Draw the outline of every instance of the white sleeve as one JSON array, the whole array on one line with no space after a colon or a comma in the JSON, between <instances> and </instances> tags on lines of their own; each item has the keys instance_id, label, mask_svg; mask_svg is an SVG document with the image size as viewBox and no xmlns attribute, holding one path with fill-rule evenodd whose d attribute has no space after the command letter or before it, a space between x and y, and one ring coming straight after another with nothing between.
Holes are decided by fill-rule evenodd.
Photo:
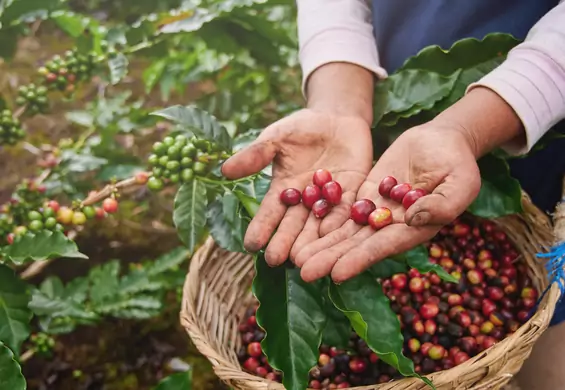
<instances>
[{"instance_id":1,"label":"white sleeve","mask_svg":"<svg viewBox=\"0 0 565 390\"><path fill-rule=\"evenodd\" d=\"M376 43L373 33L371 8L366 0L297 0L298 18L299 55L303 73L302 86L304 92L307 79L316 69L325 64L335 62L345 62L358 65L371 71L381 78L385 78L388 73L380 66Z\"/></svg>"},{"instance_id":2,"label":"white sleeve","mask_svg":"<svg viewBox=\"0 0 565 390\"><path fill-rule=\"evenodd\" d=\"M512 49L503 63L476 83L469 86L468 91L477 86L482 86L490 88L503 98L514 110L524 125L527 141L524 145L513 142L502 146L504 150L515 155L527 153L552 126L565 118L565 4L562 0L559 5L555 7L541 19L530 31L524 42Z\"/></svg>"}]
</instances>

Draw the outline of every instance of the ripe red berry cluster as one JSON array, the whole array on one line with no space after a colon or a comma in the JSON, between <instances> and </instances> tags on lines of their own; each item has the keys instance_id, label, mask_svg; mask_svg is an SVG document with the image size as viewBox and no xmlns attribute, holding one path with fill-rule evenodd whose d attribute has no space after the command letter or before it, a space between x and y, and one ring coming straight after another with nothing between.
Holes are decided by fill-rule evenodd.
<instances>
[{"instance_id":1,"label":"ripe red berry cluster","mask_svg":"<svg viewBox=\"0 0 565 390\"><path fill-rule=\"evenodd\" d=\"M426 374L451 368L461 364L515 332L529 319L530 310L535 306L538 293L533 286L525 265L519 261L518 253L504 232L498 229L493 222L464 217L443 228L438 235L427 244L429 259L432 263L440 264L444 269L459 280L458 284L444 282L434 273L421 274L415 269L381 280L382 287L391 302L391 308L398 315L404 339L404 353L413 360L417 373ZM309 387L313 389L336 389L387 382L401 376L391 367L380 360L353 331L350 339L348 351L343 351L331 346L321 345L318 366L311 371ZM250 309L245 320L240 326L243 347L237 352L241 363L246 372L280 382L280 373L273 371L261 350L260 342L265 335L257 325L254 317L255 309Z\"/></svg>"},{"instance_id":2,"label":"ripe red berry cluster","mask_svg":"<svg viewBox=\"0 0 565 390\"><path fill-rule=\"evenodd\" d=\"M338 182L333 180L331 173L327 170L323 169L317 169L313 176L313 183L305 187L301 194L298 189L293 188L289 188L282 191L280 195L281 202L288 206L293 206L299 204L302 200L302 204L309 209L311 209L314 216L321 219L328 215L332 208L340 203L342 196L342 187Z\"/></svg>"},{"instance_id":3,"label":"ripe red berry cluster","mask_svg":"<svg viewBox=\"0 0 565 390\"><path fill-rule=\"evenodd\" d=\"M422 189L413 189L409 183L403 183L399 184L395 177L388 176L383 178L378 189L380 195L385 198L389 198L394 201L402 204L405 209L407 209L419 199L428 193Z\"/></svg>"}]
</instances>

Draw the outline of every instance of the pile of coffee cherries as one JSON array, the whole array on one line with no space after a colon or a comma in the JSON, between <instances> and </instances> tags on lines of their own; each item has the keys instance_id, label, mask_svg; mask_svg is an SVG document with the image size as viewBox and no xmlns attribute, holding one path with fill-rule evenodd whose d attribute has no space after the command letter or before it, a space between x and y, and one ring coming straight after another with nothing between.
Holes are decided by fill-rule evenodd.
<instances>
[{"instance_id":1,"label":"pile of coffee cherries","mask_svg":"<svg viewBox=\"0 0 565 390\"><path fill-rule=\"evenodd\" d=\"M338 182L333 180L331 173L324 169L317 169L313 176L313 184L308 185L302 192L295 188L287 188L280 193L280 201L287 206L295 206L302 202L305 207L312 210L314 216L321 219L328 215L332 207L340 203L343 191L341 186ZM360 199L351 205L350 218L359 225L370 225L373 229L378 230L390 225L393 221L392 211L386 207L377 207L371 199ZM379 194L383 197L402 204L407 209L421 197L428 194L424 189L413 189L409 183L399 183L393 176L387 176L381 182L378 189Z\"/></svg>"},{"instance_id":2,"label":"pile of coffee cherries","mask_svg":"<svg viewBox=\"0 0 565 390\"><path fill-rule=\"evenodd\" d=\"M340 203L342 196L342 187L338 182L334 181L330 172L324 169L318 169L313 176L313 183L305 187L301 194L298 189L292 188L284 189L280 195L281 202L288 206L298 205L301 201L304 206L311 210L315 217L321 219L328 215L332 207Z\"/></svg>"},{"instance_id":3,"label":"pile of coffee cherries","mask_svg":"<svg viewBox=\"0 0 565 390\"><path fill-rule=\"evenodd\" d=\"M442 229L427 245L430 262L440 265L460 282L456 283L444 282L434 273L422 274L415 269L380 279L383 290L390 300L392 310L398 315L404 339L404 354L414 362L416 373L425 374L445 370L461 364L517 331L530 317L536 305L538 294L528 274L527 266L520 261L520 255L505 233L492 222L465 215ZM341 350L333 346L321 345L318 364L310 373L309 387L313 389L336 389L387 382L401 377L395 369L382 362L353 331L347 349ZM280 381L281 375L270 367L266 358L262 353L260 343L265 333L257 326L252 307L240 327L243 346L238 353L243 369L248 372L275 381Z\"/></svg>"}]
</instances>

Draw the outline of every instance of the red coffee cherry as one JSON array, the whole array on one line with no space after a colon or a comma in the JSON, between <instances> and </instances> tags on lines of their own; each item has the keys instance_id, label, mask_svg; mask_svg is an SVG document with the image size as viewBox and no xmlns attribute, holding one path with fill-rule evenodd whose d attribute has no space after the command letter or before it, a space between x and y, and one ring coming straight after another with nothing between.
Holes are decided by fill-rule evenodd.
<instances>
[{"instance_id":1,"label":"red coffee cherry","mask_svg":"<svg viewBox=\"0 0 565 390\"><path fill-rule=\"evenodd\" d=\"M357 201L352 205L351 209L350 218L356 223L360 225L367 225L368 223L369 215L376 209L376 205L372 201L368 199L362 199Z\"/></svg>"},{"instance_id":2,"label":"red coffee cherry","mask_svg":"<svg viewBox=\"0 0 565 390\"><path fill-rule=\"evenodd\" d=\"M321 219L325 217L331 210L331 206L327 200L325 199L319 199L314 203L312 207L312 211L315 217Z\"/></svg>"},{"instance_id":3,"label":"red coffee cherry","mask_svg":"<svg viewBox=\"0 0 565 390\"><path fill-rule=\"evenodd\" d=\"M114 213L117 211L118 207L118 203L116 199L112 198L106 198L103 202L102 206L103 206L104 211L110 214Z\"/></svg>"},{"instance_id":4,"label":"red coffee cherry","mask_svg":"<svg viewBox=\"0 0 565 390\"><path fill-rule=\"evenodd\" d=\"M316 170L313 176L313 184L321 188L327 183L331 181L332 181L332 176L330 172L328 170L324 169L320 169Z\"/></svg>"},{"instance_id":5,"label":"red coffee cherry","mask_svg":"<svg viewBox=\"0 0 565 390\"><path fill-rule=\"evenodd\" d=\"M327 183L322 187L322 194L323 198L327 200L331 205L337 205L340 203L342 196L342 188L339 182L331 181Z\"/></svg>"},{"instance_id":6,"label":"red coffee cherry","mask_svg":"<svg viewBox=\"0 0 565 390\"><path fill-rule=\"evenodd\" d=\"M378 207L369 215L368 220L369 225L374 229L377 230L381 229L386 226L390 225L393 221L392 213L391 210L385 207Z\"/></svg>"},{"instance_id":7,"label":"red coffee cherry","mask_svg":"<svg viewBox=\"0 0 565 390\"><path fill-rule=\"evenodd\" d=\"M302 201L305 207L311 209L314 203L318 200L322 198L322 191L319 186L313 185L309 185L303 190L302 195Z\"/></svg>"},{"instance_id":8,"label":"red coffee cherry","mask_svg":"<svg viewBox=\"0 0 565 390\"><path fill-rule=\"evenodd\" d=\"M422 189L414 189L409 191L408 191L402 200L402 204L405 209L407 209L413 204L420 198L428 194L427 193L426 191Z\"/></svg>"},{"instance_id":9,"label":"red coffee cherry","mask_svg":"<svg viewBox=\"0 0 565 390\"><path fill-rule=\"evenodd\" d=\"M288 206L290 206L297 205L301 200L301 196L300 191L294 188L290 188L283 190L280 195L280 199L282 203Z\"/></svg>"},{"instance_id":10,"label":"red coffee cherry","mask_svg":"<svg viewBox=\"0 0 565 390\"><path fill-rule=\"evenodd\" d=\"M389 195L392 200L398 203L401 203L404 197L412 188L410 184L406 183L402 183L395 186L391 188Z\"/></svg>"},{"instance_id":11,"label":"red coffee cherry","mask_svg":"<svg viewBox=\"0 0 565 390\"><path fill-rule=\"evenodd\" d=\"M386 176L381 182L378 189L380 195L386 198L388 198L390 194L391 189L398 184L397 180L394 177L390 176Z\"/></svg>"}]
</instances>

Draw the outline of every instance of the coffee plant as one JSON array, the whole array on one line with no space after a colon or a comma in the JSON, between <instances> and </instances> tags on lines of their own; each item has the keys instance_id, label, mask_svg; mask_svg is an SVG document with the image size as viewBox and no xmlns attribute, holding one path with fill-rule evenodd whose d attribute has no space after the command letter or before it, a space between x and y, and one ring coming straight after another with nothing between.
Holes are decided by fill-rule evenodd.
<instances>
[{"instance_id":1,"label":"coffee plant","mask_svg":"<svg viewBox=\"0 0 565 390\"><path fill-rule=\"evenodd\" d=\"M3 95L0 117L0 146L7 152L25 149L35 155L37 170L32 178L21 180L0 212L0 384L14 390L27 388L20 366L34 353L49 356L57 336L74 331L79 326L95 326L106 318L140 320L161 315L168 292L177 292L183 281L182 265L210 234L225 250L244 252L243 234L270 186L270 168L245 179L227 180L220 173L221 163L254 140L266 124L300 107L293 2L263 0L131 2L135 22L121 23L88 14L89 7L114 7L115 3L96 0L85 2L11 0L0 4L0 57L12 62L19 40L41 28L64 33L73 46L39 62L30 79ZM328 279L306 284L293 264L268 268L262 252L255 254L254 294L259 307L250 309L240 328L244 349L238 352L244 370L272 381L281 381L288 390L340 388L385 382L404 377L417 377L434 387L424 374L453 367L505 337L526 321L537 297L523 267L513 265L518 253L488 219L522 212L521 188L508 172L507 156L498 150L479 161L483 183L480 194L462 218L444 229L432 242L385 261L347 282L337 285ZM493 33L481 41L466 38L447 51L430 46L375 88L375 159L403 130L428 120L462 97L466 87L501 63L506 53L519 42L509 36ZM116 259L92 267L86 275L67 281L51 275L35 286L25 281L55 258L87 259L74 240L87 229L99 227L112 216L134 225L140 212L151 214L156 204L172 201L172 222L183 245L151 261L134 264L126 271ZM322 217L341 199L340 185L315 176L312 194L296 188L280 197L290 208L310 200L315 214ZM51 109L64 105L66 122L81 135L33 146L28 124L48 117ZM359 205L359 221L380 229L391 215L370 205ZM191 373L178 373L163 380L156 389L190 388ZM142 97L134 101L128 85L135 78L143 80ZM183 95L188 84L203 87L191 105ZM387 193L403 202L404 192L388 188ZM141 74L128 74L135 64L144 66ZM406 206L423 194L411 194ZM140 206L135 213L127 202ZM183 104L162 104L175 99Z\"/></svg>"}]
</instances>

